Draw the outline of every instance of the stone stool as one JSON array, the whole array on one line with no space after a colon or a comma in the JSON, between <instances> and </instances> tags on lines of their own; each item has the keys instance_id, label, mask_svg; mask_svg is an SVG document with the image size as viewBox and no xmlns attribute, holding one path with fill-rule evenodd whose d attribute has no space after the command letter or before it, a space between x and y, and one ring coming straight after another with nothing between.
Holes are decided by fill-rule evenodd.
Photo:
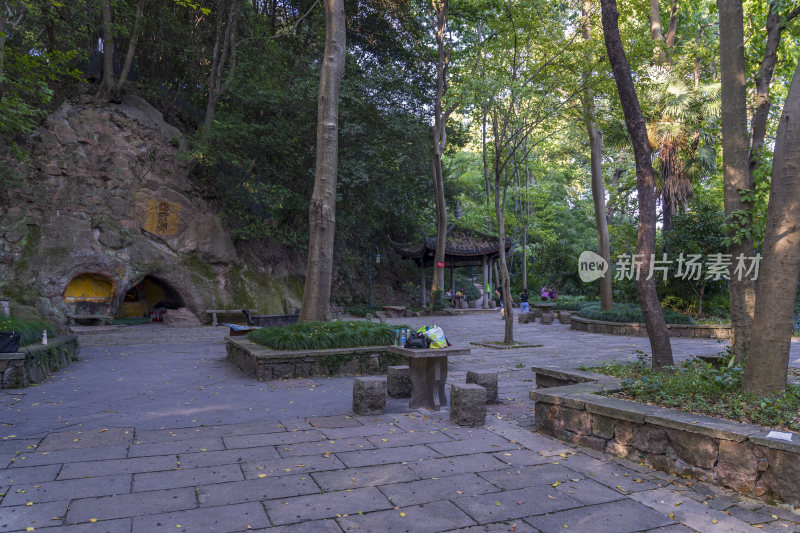
<instances>
[{"instance_id":1,"label":"stone stool","mask_svg":"<svg viewBox=\"0 0 800 533\"><path fill-rule=\"evenodd\" d=\"M409 370L409 366L389 366L387 369L387 391L389 396L393 398L407 398L411 397L411 383Z\"/></svg>"},{"instance_id":2,"label":"stone stool","mask_svg":"<svg viewBox=\"0 0 800 533\"><path fill-rule=\"evenodd\" d=\"M532 311L534 314L535 318L541 319L543 315L543 310L540 308L534 308L534 310Z\"/></svg>"},{"instance_id":3,"label":"stone stool","mask_svg":"<svg viewBox=\"0 0 800 533\"><path fill-rule=\"evenodd\" d=\"M384 376L366 376L364 377L355 377L353 383L353 411L358 415L374 415L383 413L386 405L386 392L387 378Z\"/></svg>"},{"instance_id":4,"label":"stone stool","mask_svg":"<svg viewBox=\"0 0 800 533\"><path fill-rule=\"evenodd\" d=\"M553 313L543 313L541 319L541 323L544 324L548 325L553 323L554 317Z\"/></svg>"},{"instance_id":5,"label":"stone stool","mask_svg":"<svg viewBox=\"0 0 800 533\"><path fill-rule=\"evenodd\" d=\"M452 423L462 426L468 426L476 427L484 425L486 414L486 391L483 387L473 384L453 384L451 387L451 396L450 419Z\"/></svg>"},{"instance_id":6,"label":"stone stool","mask_svg":"<svg viewBox=\"0 0 800 533\"><path fill-rule=\"evenodd\" d=\"M467 371L466 383L479 385L486 390L486 403L498 403L498 373L494 372L479 372Z\"/></svg>"},{"instance_id":7,"label":"stone stool","mask_svg":"<svg viewBox=\"0 0 800 533\"><path fill-rule=\"evenodd\" d=\"M527 313L521 313L518 315L518 319L520 324L531 323L535 322L535 315L532 311Z\"/></svg>"},{"instance_id":8,"label":"stone stool","mask_svg":"<svg viewBox=\"0 0 800 533\"><path fill-rule=\"evenodd\" d=\"M559 316L559 322L563 324L570 324L571 322L571 313L566 311L560 311Z\"/></svg>"}]
</instances>

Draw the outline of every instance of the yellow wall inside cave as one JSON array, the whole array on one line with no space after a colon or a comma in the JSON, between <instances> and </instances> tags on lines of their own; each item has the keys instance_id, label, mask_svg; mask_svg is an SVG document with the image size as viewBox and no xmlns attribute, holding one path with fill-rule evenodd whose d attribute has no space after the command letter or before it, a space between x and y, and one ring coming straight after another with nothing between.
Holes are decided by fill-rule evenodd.
<instances>
[{"instance_id":1,"label":"yellow wall inside cave","mask_svg":"<svg viewBox=\"0 0 800 533\"><path fill-rule=\"evenodd\" d=\"M130 290L129 290L119 308L117 315L119 317L147 317L154 306L158 303L166 299L166 294L163 288L149 277L145 277L142 281Z\"/></svg>"},{"instance_id":2,"label":"yellow wall inside cave","mask_svg":"<svg viewBox=\"0 0 800 533\"><path fill-rule=\"evenodd\" d=\"M111 302L114 294L114 286L112 281L103 275L90 273L84 273L73 278L67 286L64 293L64 301L68 303L83 302Z\"/></svg>"}]
</instances>

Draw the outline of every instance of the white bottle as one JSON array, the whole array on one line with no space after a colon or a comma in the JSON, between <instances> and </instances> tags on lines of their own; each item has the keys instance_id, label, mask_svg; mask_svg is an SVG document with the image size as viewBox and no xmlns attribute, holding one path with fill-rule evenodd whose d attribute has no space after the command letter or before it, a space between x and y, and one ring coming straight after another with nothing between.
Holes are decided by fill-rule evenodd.
<instances>
[{"instance_id":1,"label":"white bottle","mask_svg":"<svg viewBox=\"0 0 800 533\"><path fill-rule=\"evenodd\" d=\"M42 335L42 345L47 345L48 343L47 334L47 330L43 330Z\"/></svg>"}]
</instances>

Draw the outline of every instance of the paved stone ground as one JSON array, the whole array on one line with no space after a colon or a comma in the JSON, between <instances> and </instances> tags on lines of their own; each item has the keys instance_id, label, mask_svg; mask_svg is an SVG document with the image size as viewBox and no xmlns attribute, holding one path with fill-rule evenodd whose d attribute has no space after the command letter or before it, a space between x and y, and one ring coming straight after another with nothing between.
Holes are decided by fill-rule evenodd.
<instances>
[{"instance_id":1,"label":"paved stone ground","mask_svg":"<svg viewBox=\"0 0 800 533\"><path fill-rule=\"evenodd\" d=\"M633 358L637 349L649 351L647 339L575 333L562 325L544 326L539 324L515 325L517 339L541 347L512 350L473 349L472 355L452 360L450 382L463 382L467 370L500 370L500 405L492 406L484 429L454 428L446 412L410 412L405 400L390 400L382 417L354 417L351 411L352 378L319 378L260 383L244 377L224 360L223 328L172 329L158 325L137 326L82 337L81 360L35 388L0 393L0 532L30 530L75 532L244 531L269 528L273 531L549 531L631 532L636 531L800 531L800 516L783 507L767 506L700 483L692 483L631 463L565 444L530 431L532 402L526 396L533 385L530 365L551 364L568 367L616 358ZM453 343L500 340L503 324L496 314L435 318ZM715 341L674 339L676 358L719 351L725 346ZM415 327L433 319L407 319L399 321ZM800 359L793 349L792 364L800 367Z\"/></svg>"}]
</instances>

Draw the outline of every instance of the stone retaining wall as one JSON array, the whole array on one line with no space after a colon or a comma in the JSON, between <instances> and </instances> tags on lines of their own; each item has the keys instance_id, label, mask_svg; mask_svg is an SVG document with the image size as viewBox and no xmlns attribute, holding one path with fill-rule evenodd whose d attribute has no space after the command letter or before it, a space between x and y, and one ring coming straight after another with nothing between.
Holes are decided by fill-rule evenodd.
<instances>
[{"instance_id":1,"label":"stone retaining wall","mask_svg":"<svg viewBox=\"0 0 800 533\"><path fill-rule=\"evenodd\" d=\"M643 323L624 323L586 319L573 314L570 319L570 325L571 329L584 332L616 335L639 336L647 336L646 328ZM721 325L667 324L670 337L678 337L724 339L731 339L731 325Z\"/></svg>"},{"instance_id":2,"label":"stone retaining wall","mask_svg":"<svg viewBox=\"0 0 800 533\"><path fill-rule=\"evenodd\" d=\"M598 382L586 382L531 391L530 396L535 402L535 420L537 430L563 440L618 456L646 462L659 470L727 487L741 493L766 499L774 499L797 505L800 501L800 435L792 433L790 442L765 437L768 433L763 428L609 397L595 393L618 389L618 380L596 375ZM542 385L549 379L560 380L563 376L550 376L552 369L536 368L538 384L540 374L547 376ZM588 374L582 371L575 381L582 381Z\"/></svg>"},{"instance_id":3,"label":"stone retaining wall","mask_svg":"<svg viewBox=\"0 0 800 533\"><path fill-rule=\"evenodd\" d=\"M227 359L246 374L260 381L318 376L370 374L385 374L388 366L407 364L406 358L389 352L383 346L301 351L279 351L268 349L245 338L230 338L226 338Z\"/></svg>"},{"instance_id":4,"label":"stone retaining wall","mask_svg":"<svg viewBox=\"0 0 800 533\"><path fill-rule=\"evenodd\" d=\"M65 367L78 360L79 346L77 335L58 337L50 340L49 344L23 347L22 352L12 353L0 353L0 388L21 388L44 381L49 375Z\"/></svg>"}]
</instances>

